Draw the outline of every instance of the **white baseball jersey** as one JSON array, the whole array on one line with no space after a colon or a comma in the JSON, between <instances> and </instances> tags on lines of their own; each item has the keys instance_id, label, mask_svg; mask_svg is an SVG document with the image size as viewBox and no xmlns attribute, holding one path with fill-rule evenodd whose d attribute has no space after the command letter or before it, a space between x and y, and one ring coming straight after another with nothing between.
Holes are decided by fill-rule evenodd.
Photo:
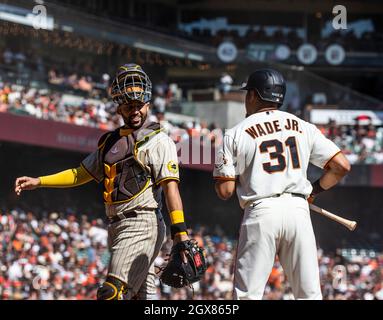
<instances>
[{"instance_id":1,"label":"white baseball jersey","mask_svg":"<svg viewBox=\"0 0 383 320\"><path fill-rule=\"evenodd\" d=\"M277 110L271 110L253 114L231 129L226 131L222 147L217 154L213 175L215 179L233 180L237 179L237 193L241 207L245 208L247 204L260 199L283 193L298 193L306 196L310 195L312 188L306 174L309 162L323 169L330 159L336 155L340 150L335 144L324 136L317 127L289 113Z\"/></svg>"}]
</instances>

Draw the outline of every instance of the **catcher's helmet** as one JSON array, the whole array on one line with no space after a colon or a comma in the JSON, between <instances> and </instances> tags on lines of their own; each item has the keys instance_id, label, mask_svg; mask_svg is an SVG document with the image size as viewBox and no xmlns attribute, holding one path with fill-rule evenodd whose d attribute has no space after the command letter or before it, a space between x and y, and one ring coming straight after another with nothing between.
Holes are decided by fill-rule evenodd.
<instances>
[{"instance_id":1,"label":"catcher's helmet","mask_svg":"<svg viewBox=\"0 0 383 320\"><path fill-rule=\"evenodd\" d=\"M152 84L148 76L143 70L140 65L134 64L124 64L126 65L120 66L114 79L111 85L111 96L113 100L116 104L122 104L127 103L132 100L138 100L145 103L149 102L151 100L152 92Z\"/></svg>"},{"instance_id":2,"label":"catcher's helmet","mask_svg":"<svg viewBox=\"0 0 383 320\"><path fill-rule=\"evenodd\" d=\"M271 69L259 69L250 75L247 82L240 90L246 90L255 89L262 100L277 103L280 107L283 103L286 91L286 85L283 77L278 71Z\"/></svg>"}]
</instances>

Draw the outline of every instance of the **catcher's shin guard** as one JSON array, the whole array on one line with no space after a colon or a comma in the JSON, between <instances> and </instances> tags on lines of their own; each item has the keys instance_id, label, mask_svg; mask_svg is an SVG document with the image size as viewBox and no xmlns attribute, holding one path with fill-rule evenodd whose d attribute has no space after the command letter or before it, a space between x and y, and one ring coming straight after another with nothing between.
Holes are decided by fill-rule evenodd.
<instances>
[{"instance_id":1,"label":"catcher's shin guard","mask_svg":"<svg viewBox=\"0 0 383 320\"><path fill-rule=\"evenodd\" d=\"M99 288L97 292L97 300L123 300L123 295L126 289L126 287L125 283L116 278L111 276L107 276L106 280Z\"/></svg>"}]
</instances>

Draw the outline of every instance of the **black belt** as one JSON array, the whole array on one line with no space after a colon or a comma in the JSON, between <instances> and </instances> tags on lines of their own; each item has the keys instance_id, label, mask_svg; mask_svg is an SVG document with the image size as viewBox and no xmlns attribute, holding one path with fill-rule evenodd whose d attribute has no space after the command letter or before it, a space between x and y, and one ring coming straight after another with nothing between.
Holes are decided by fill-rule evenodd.
<instances>
[{"instance_id":1,"label":"black belt","mask_svg":"<svg viewBox=\"0 0 383 320\"><path fill-rule=\"evenodd\" d=\"M110 223L114 223L125 219L137 217L137 213L133 211L129 212L124 212L120 214L109 218Z\"/></svg>"},{"instance_id":2,"label":"black belt","mask_svg":"<svg viewBox=\"0 0 383 320\"><path fill-rule=\"evenodd\" d=\"M133 211L126 211L128 212L124 212L109 218L109 222L112 223L113 223L126 219L130 218L134 218L138 216L137 212ZM157 215L162 212L160 211L162 210L156 209L154 210L156 214Z\"/></svg>"},{"instance_id":3,"label":"black belt","mask_svg":"<svg viewBox=\"0 0 383 320\"><path fill-rule=\"evenodd\" d=\"M306 198L303 194L295 193L288 193L295 197L299 197L305 199L306 201ZM276 194L271 197L279 197L284 193L279 193L281 194Z\"/></svg>"}]
</instances>

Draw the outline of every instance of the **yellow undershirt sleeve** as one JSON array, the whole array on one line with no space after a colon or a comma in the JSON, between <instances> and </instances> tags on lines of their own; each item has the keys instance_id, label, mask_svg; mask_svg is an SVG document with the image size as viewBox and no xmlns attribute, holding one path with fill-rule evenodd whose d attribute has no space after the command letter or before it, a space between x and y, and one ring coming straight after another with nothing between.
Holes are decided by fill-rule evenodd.
<instances>
[{"instance_id":1,"label":"yellow undershirt sleeve","mask_svg":"<svg viewBox=\"0 0 383 320\"><path fill-rule=\"evenodd\" d=\"M58 188L65 188L77 186L82 185L94 179L81 165L80 167L66 170L60 172L52 175L45 176L39 177L41 182L40 187Z\"/></svg>"}]
</instances>

